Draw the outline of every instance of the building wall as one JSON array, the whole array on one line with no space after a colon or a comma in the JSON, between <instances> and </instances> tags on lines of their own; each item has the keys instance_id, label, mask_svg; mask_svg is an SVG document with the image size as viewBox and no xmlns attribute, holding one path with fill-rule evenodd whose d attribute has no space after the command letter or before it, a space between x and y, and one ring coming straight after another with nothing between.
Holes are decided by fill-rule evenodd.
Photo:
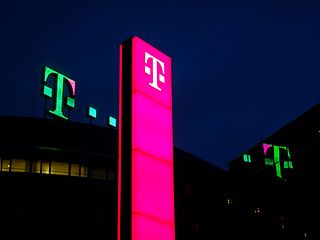
<instances>
[{"instance_id":1,"label":"building wall","mask_svg":"<svg viewBox=\"0 0 320 240\"><path fill-rule=\"evenodd\" d=\"M57 120L14 117L0 117L0 182L1 196L0 201L1 211L0 222L4 239L19 239L23 238L42 239L116 239L117 167L117 129ZM314 140L312 144L301 143L293 138L280 137L296 129L293 126L299 126L301 134L306 133L301 139L305 139L311 133L302 129L304 118L299 118L299 124L290 124L291 128L284 128L265 140L270 144L293 147L291 158L295 169L282 169L282 178L277 175L274 166L265 166L265 158L275 156L272 152L265 155L260 143L243 154L251 154L250 162L245 160L242 155L230 163L230 172L225 171L178 148L174 148L175 200L176 240L207 239L319 239L319 185L316 179L316 170L319 147ZM312 126L309 121L307 129L317 128ZM289 160L281 155L281 161ZM292 139L289 143L284 139Z\"/></svg>"}]
</instances>

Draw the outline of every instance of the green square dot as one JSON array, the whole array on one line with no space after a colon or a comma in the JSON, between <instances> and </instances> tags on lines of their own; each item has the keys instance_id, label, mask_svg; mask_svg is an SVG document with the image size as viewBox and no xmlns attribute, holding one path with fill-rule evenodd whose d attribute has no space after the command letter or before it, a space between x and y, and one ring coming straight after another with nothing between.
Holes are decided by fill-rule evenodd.
<instances>
[{"instance_id":1,"label":"green square dot","mask_svg":"<svg viewBox=\"0 0 320 240\"><path fill-rule=\"evenodd\" d=\"M75 102L74 98L68 97L67 98L67 106L69 106L71 108L75 108Z\"/></svg>"},{"instance_id":2,"label":"green square dot","mask_svg":"<svg viewBox=\"0 0 320 240\"><path fill-rule=\"evenodd\" d=\"M52 96L52 88L48 87L49 86L44 85L43 92L44 95L51 98Z\"/></svg>"},{"instance_id":3,"label":"green square dot","mask_svg":"<svg viewBox=\"0 0 320 240\"><path fill-rule=\"evenodd\" d=\"M111 116L109 116L108 119L108 125L114 127L118 126L117 125L117 121L116 118L115 118Z\"/></svg>"},{"instance_id":4,"label":"green square dot","mask_svg":"<svg viewBox=\"0 0 320 240\"><path fill-rule=\"evenodd\" d=\"M88 109L88 113L89 117L94 118L96 118L97 114L97 110L95 108L89 107Z\"/></svg>"}]
</instances>

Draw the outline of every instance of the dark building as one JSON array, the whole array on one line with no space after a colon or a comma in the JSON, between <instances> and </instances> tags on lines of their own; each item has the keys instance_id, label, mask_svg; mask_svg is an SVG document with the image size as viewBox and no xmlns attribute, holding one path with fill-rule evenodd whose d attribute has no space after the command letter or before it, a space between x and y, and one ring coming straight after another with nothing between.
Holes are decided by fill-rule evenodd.
<instances>
[{"instance_id":1,"label":"dark building","mask_svg":"<svg viewBox=\"0 0 320 240\"><path fill-rule=\"evenodd\" d=\"M1 134L0 147L1 168L0 183L2 191L0 203L2 207L1 216L1 225L4 229L5 239L115 239L116 187L115 173L116 169L117 147L116 143L117 133L116 129L92 126L68 121L13 117L1 117L0 130Z\"/></svg>"},{"instance_id":2,"label":"dark building","mask_svg":"<svg viewBox=\"0 0 320 240\"><path fill-rule=\"evenodd\" d=\"M2 207L1 225L5 230L6 239L30 238L35 239L59 239L63 238L76 239L116 239L117 179L117 129L56 119L45 119L21 117L0 117L0 130L1 134L0 147L1 166L0 179L2 194L0 202ZM200 234L211 230L210 222L205 221L211 213L221 211L219 207L225 200L224 186L227 173L223 170L218 168L182 150L175 148L175 190L177 239L192 239ZM219 218L214 218L216 225L220 222Z\"/></svg>"},{"instance_id":3,"label":"dark building","mask_svg":"<svg viewBox=\"0 0 320 240\"><path fill-rule=\"evenodd\" d=\"M273 237L282 236L282 239L319 239L319 228L320 224L319 217L320 212L319 203L319 195L320 185L317 179L320 155L319 127L320 117L320 104L318 104L295 119L247 151L229 164L229 169L230 177L235 179L233 186L237 188L241 196L242 201L248 201L260 208L263 221L266 221L265 225L268 229L259 233L273 234Z\"/></svg>"},{"instance_id":4,"label":"dark building","mask_svg":"<svg viewBox=\"0 0 320 240\"><path fill-rule=\"evenodd\" d=\"M176 240L208 239L319 239L319 185L316 179L319 154L318 127L320 106L316 106L247 151L229 164L229 172L223 170L178 148L174 149L175 200ZM2 116L0 120L0 157L1 215L0 219L3 230L3 239L64 239L116 239L117 197L117 129L56 119L45 119L21 117L10 117Z\"/></svg>"}]
</instances>

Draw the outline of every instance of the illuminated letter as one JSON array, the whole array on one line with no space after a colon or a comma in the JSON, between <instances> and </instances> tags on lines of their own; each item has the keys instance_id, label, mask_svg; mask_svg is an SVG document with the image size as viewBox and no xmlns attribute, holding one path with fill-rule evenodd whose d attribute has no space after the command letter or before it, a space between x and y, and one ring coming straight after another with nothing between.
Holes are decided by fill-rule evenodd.
<instances>
[{"instance_id":1,"label":"illuminated letter","mask_svg":"<svg viewBox=\"0 0 320 240\"><path fill-rule=\"evenodd\" d=\"M292 163L290 160L291 158L289 148L284 146L279 146L268 144L263 143L263 148L265 157L267 155L267 151L269 148L273 148L274 152L273 155L273 159L267 158L265 158L265 164L268 165L275 165L276 171L276 175L281 178L282 178L281 165L280 153L280 149L284 149L286 152L289 160L283 161L284 163L284 168L294 168L292 167Z\"/></svg>"},{"instance_id":2,"label":"illuminated letter","mask_svg":"<svg viewBox=\"0 0 320 240\"><path fill-rule=\"evenodd\" d=\"M153 74L152 75L152 83L149 83L149 85L160 91L161 91L161 89L158 85L158 62L160 66L163 74L165 73L164 70L164 63L158 59L146 52L145 53L145 64L149 63L148 62L148 59L152 58L152 70ZM163 83L165 83L165 79L164 75L160 74L159 75L159 81ZM151 75L151 69L147 66L145 66L145 73L149 75Z\"/></svg>"},{"instance_id":3,"label":"illuminated letter","mask_svg":"<svg viewBox=\"0 0 320 240\"><path fill-rule=\"evenodd\" d=\"M119 126L118 199L118 240L175 240L174 204L173 147L172 105L171 58L137 37L133 37L124 42L120 47Z\"/></svg>"},{"instance_id":4,"label":"illuminated letter","mask_svg":"<svg viewBox=\"0 0 320 240\"><path fill-rule=\"evenodd\" d=\"M55 88L56 95L55 97L54 108L53 110L49 110L49 114L50 113L54 115L67 120L69 118L68 117L64 115L63 111L64 83L66 83L68 87L69 93L72 96L66 98L65 103L67 107L71 109L75 108L75 98L74 100L75 92L75 81L46 66L44 69L44 76L43 81L44 83L43 94L48 97L51 98L53 94L52 93L52 89L46 85L48 77L51 75L55 76L56 83Z\"/></svg>"}]
</instances>

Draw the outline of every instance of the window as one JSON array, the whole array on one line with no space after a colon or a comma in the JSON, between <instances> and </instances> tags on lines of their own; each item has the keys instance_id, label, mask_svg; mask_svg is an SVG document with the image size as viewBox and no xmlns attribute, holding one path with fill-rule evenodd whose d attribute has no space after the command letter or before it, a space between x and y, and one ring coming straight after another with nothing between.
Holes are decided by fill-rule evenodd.
<instances>
[{"instance_id":1,"label":"window","mask_svg":"<svg viewBox=\"0 0 320 240\"><path fill-rule=\"evenodd\" d=\"M85 166L81 166L80 169L80 177L87 177L88 175L88 168Z\"/></svg>"},{"instance_id":2,"label":"window","mask_svg":"<svg viewBox=\"0 0 320 240\"><path fill-rule=\"evenodd\" d=\"M111 181L115 181L115 173L111 171L107 172L106 173L106 169L102 168L89 169L89 171L87 166L82 166L78 164L73 164L64 162L52 161L53 162L47 161L36 160L14 159L4 159L0 158L0 171L7 172L30 172L35 173L59 175L68 176L83 177L87 178L90 169L90 178L106 180Z\"/></svg>"},{"instance_id":3,"label":"window","mask_svg":"<svg viewBox=\"0 0 320 240\"><path fill-rule=\"evenodd\" d=\"M32 164L32 173L41 173L41 161L33 161Z\"/></svg>"},{"instance_id":4,"label":"window","mask_svg":"<svg viewBox=\"0 0 320 240\"><path fill-rule=\"evenodd\" d=\"M243 158L244 162L246 162L250 163L251 161L251 156L248 154L243 154Z\"/></svg>"},{"instance_id":5,"label":"window","mask_svg":"<svg viewBox=\"0 0 320 240\"><path fill-rule=\"evenodd\" d=\"M288 165L290 166L288 167L292 169L293 168L292 161L289 161Z\"/></svg>"},{"instance_id":6,"label":"window","mask_svg":"<svg viewBox=\"0 0 320 240\"><path fill-rule=\"evenodd\" d=\"M22 159L12 159L11 164L11 171L14 172L29 172L29 161Z\"/></svg>"},{"instance_id":7,"label":"window","mask_svg":"<svg viewBox=\"0 0 320 240\"><path fill-rule=\"evenodd\" d=\"M68 176L69 174L69 165L68 163L58 162L51 162L51 169L50 174L63 175Z\"/></svg>"},{"instance_id":8,"label":"window","mask_svg":"<svg viewBox=\"0 0 320 240\"><path fill-rule=\"evenodd\" d=\"M292 169L293 168L292 164L292 161L284 161L284 168L288 168Z\"/></svg>"},{"instance_id":9,"label":"window","mask_svg":"<svg viewBox=\"0 0 320 240\"><path fill-rule=\"evenodd\" d=\"M274 164L274 160L269 158L265 158L265 165L269 166L273 166Z\"/></svg>"},{"instance_id":10,"label":"window","mask_svg":"<svg viewBox=\"0 0 320 240\"><path fill-rule=\"evenodd\" d=\"M2 162L1 171L7 172L11 171L10 170L11 162L10 164L11 161L6 159L2 159Z\"/></svg>"},{"instance_id":11,"label":"window","mask_svg":"<svg viewBox=\"0 0 320 240\"><path fill-rule=\"evenodd\" d=\"M44 174L49 174L50 172L50 163L48 162L42 162L41 167L41 173Z\"/></svg>"},{"instance_id":12,"label":"window","mask_svg":"<svg viewBox=\"0 0 320 240\"><path fill-rule=\"evenodd\" d=\"M80 166L77 164L71 164L71 167L70 172L71 176L75 176L79 177L80 175Z\"/></svg>"},{"instance_id":13,"label":"window","mask_svg":"<svg viewBox=\"0 0 320 240\"><path fill-rule=\"evenodd\" d=\"M92 178L97 179L102 179L102 180L106 179L106 174L105 169L101 168L97 169L92 169Z\"/></svg>"}]
</instances>

